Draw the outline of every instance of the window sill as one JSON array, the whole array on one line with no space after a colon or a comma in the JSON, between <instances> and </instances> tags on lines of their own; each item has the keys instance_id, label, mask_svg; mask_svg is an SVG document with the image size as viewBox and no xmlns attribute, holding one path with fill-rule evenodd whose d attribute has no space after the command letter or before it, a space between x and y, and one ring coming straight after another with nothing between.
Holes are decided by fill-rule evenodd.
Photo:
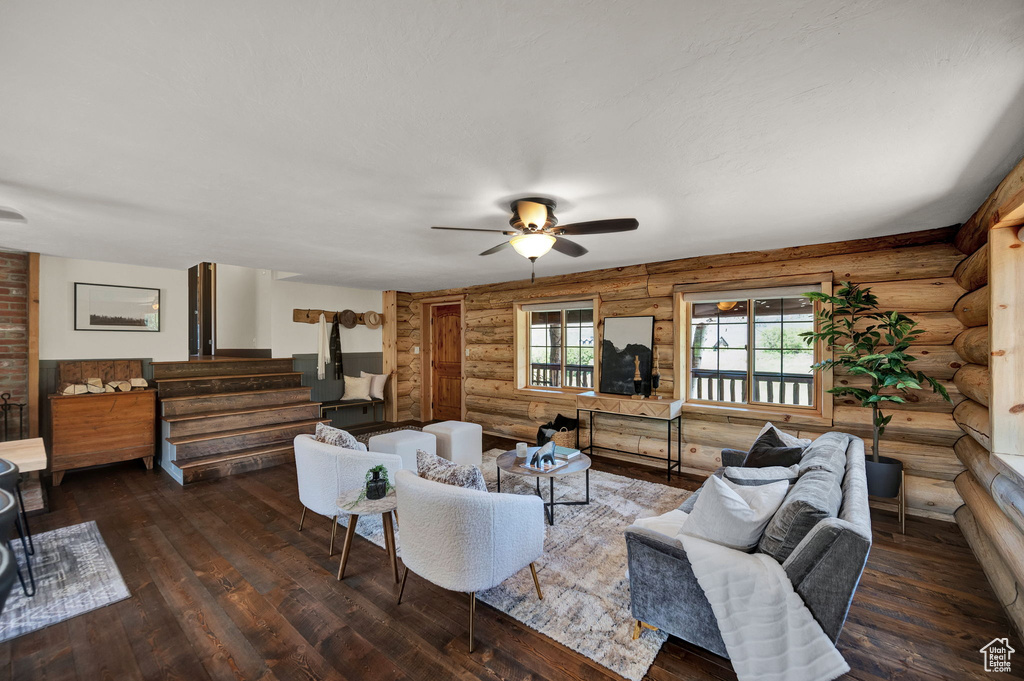
<instances>
[{"instance_id":1,"label":"window sill","mask_svg":"<svg viewBox=\"0 0 1024 681\"><path fill-rule=\"evenodd\" d=\"M550 388L528 387L520 387L515 389L515 393L527 396L546 397L570 397L575 399L579 394L593 390L589 388Z\"/></svg>"},{"instance_id":2,"label":"window sill","mask_svg":"<svg viewBox=\"0 0 1024 681\"><path fill-rule=\"evenodd\" d=\"M831 429L833 424L832 419L823 415L816 411L807 409L786 409L785 405L778 408L765 407L761 405L753 406L729 406L691 402L685 402L680 406L683 413L750 419L761 419L778 424L790 424Z\"/></svg>"}]
</instances>

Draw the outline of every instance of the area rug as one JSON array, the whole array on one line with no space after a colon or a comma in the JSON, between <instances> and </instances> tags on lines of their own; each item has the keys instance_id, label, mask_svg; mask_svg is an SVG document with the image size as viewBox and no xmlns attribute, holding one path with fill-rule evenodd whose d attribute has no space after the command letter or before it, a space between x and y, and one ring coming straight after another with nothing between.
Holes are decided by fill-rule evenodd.
<instances>
[{"instance_id":1,"label":"area rug","mask_svg":"<svg viewBox=\"0 0 1024 681\"><path fill-rule=\"evenodd\" d=\"M626 546L623 531L638 517L658 515L678 507L690 492L599 471L590 471L591 501L589 505L555 507L555 526L547 526L544 555L537 562L538 574L544 593L544 601L538 601L529 571L525 569L494 589L478 593L479 599L631 681L643 678L668 635L647 630L637 642L632 640L633 619L630 612ZM555 493L557 500L574 500L584 498L584 474L556 480ZM360 517L356 532L383 548L382 524L379 516ZM535 484L525 482L517 476L507 474L502 476L502 491L535 495ZM491 491L496 491L496 457L503 451L495 449L484 453L482 470Z\"/></svg>"},{"instance_id":2,"label":"area rug","mask_svg":"<svg viewBox=\"0 0 1024 681\"><path fill-rule=\"evenodd\" d=\"M31 559L37 587L34 597L26 597L17 579L0 618L0 641L6 641L122 600L131 595L95 523L90 521L84 523L39 534L34 536L35 554ZM20 543L16 542L15 552L24 572L24 558Z\"/></svg>"}]
</instances>

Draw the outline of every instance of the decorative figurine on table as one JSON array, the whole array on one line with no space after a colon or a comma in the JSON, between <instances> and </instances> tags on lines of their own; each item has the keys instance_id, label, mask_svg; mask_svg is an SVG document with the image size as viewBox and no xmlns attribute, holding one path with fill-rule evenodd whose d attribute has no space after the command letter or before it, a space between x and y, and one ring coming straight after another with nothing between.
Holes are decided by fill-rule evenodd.
<instances>
[{"instance_id":1,"label":"decorative figurine on table","mask_svg":"<svg viewBox=\"0 0 1024 681\"><path fill-rule=\"evenodd\" d=\"M652 396L655 399L663 399L657 393L660 383L660 369L658 357L655 350L653 361L653 366L651 378Z\"/></svg>"},{"instance_id":2,"label":"decorative figurine on table","mask_svg":"<svg viewBox=\"0 0 1024 681\"><path fill-rule=\"evenodd\" d=\"M638 355L634 356L635 371L633 380L635 393L635 395L631 397L634 399L643 399L641 393L643 386L642 376L640 370L640 359Z\"/></svg>"},{"instance_id":3,"label":"decorative figurine on table","mask_svg":"<svg viewBox=\"0 0 1024 681\"><path fill-rule=\"evenodd\" d=\"M540 468L546 464L555 465L555 444L553 441L547 443L533 452L532 454L528 454L524 465L529 467Z\"/></svg>"}]
</instances>

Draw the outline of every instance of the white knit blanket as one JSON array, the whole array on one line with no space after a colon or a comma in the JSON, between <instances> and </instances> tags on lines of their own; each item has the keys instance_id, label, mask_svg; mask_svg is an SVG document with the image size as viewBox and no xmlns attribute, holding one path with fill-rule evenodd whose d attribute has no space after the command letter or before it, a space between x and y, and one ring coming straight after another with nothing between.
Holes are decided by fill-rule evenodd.
<instances>
[{"instance_id":1,"label":"white knit blanket","mask_svg":"<svg viewBox=\"0 0 1024 681\"><path fill-rule=\"evenodd\" d=\"M696 577L711 605L736 674L740 681L830 681L850 670L849 666L795 591L782 566L770 556L758 553L748 554L680 533L681 540Z\"/></svg>"}]
</instances>

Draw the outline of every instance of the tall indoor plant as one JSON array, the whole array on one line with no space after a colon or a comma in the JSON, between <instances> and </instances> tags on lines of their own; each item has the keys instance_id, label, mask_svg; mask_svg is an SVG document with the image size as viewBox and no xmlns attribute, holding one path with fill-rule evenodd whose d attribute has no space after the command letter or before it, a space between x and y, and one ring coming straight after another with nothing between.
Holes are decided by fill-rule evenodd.
<instances>
[{"instance_id":1,"label":"tall indoor plant","mask_svg":"<svg viewBox=\"0 0 1024 681\"><path fill-rule=\"evenodd\" d=\"M833 352L832 357L813 365L813 370L824 371L840 367L850 376L863 376L871 379L868 387L843 386L831 388L828 392L838 395L850 395L861 401L861 406L872 408L873 444L872 457L867 461L868 493L882 497L896 497L899 491L902 464L899 460L879 455L879 439L893 415L883 415L881 408L884 402L904 403L907 391L922 389L922 384L927 384L947 401L951 401L944 386L934 379L909 367L916 358L908 353L911 344L922 332L915 321L897 311L879 311L877 298L870 289L843 281L834 295L817 292L803 294L824 304L817 314L818 330L801 334L809 342L821 342Z\"/></svg>"}]
</instances>

